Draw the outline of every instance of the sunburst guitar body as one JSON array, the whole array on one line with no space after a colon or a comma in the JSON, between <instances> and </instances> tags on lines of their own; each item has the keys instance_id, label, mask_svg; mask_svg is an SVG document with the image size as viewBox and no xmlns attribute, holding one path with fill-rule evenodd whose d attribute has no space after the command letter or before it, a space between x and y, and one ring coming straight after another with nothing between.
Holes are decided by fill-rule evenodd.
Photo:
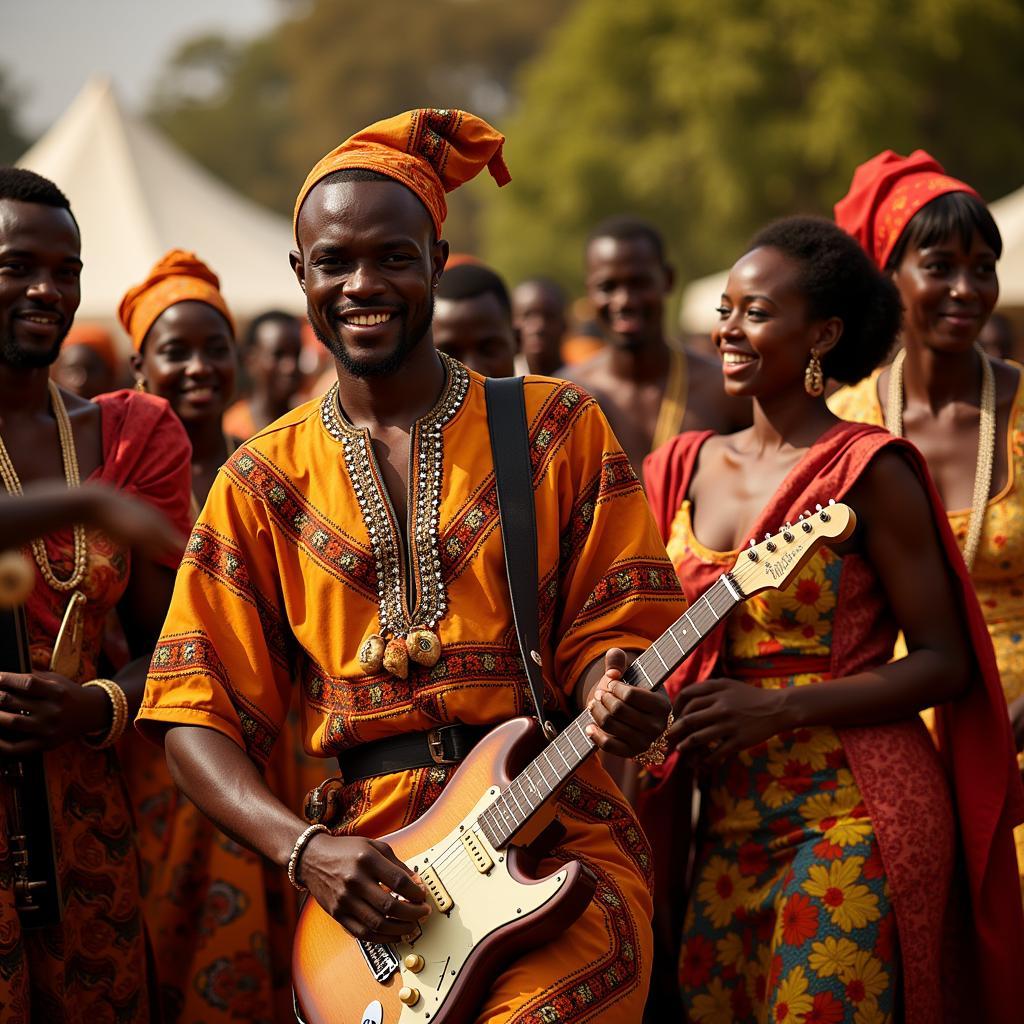
<instances>
[{"instance_id":1,"label":"sunburst guitar body","mask_svg":"<svg viewBox=\"0 0 1024 1024\"><path fill-rule=\"evenodd\" d=\"M471 1024L496 975L518 954L552 940L578 919L590 902L597 882L578 861L570 861L554 872L538 878L524 843L553 812L553 795L595 748L585 729L594 721L586 710L546 746L533 719L517 718L494 729L469 753L432 807L411 825L381 838L419 878L431 895L432 911L411 941L377 945L355 939L311 898L304 903L292 949L296 1018L304 1024ZM784 588L822 542L844 540L854 531L855 516L849 507L832 502L752 546L677 622L627 669L625 682L654 690L738 603L761 590Z\"/></svg>"}]
</instances>

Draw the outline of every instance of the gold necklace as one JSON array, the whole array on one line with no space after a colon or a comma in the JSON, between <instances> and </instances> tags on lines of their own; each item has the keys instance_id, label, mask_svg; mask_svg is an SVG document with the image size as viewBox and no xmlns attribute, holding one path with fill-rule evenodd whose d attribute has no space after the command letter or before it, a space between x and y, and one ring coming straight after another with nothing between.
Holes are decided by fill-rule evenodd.
<instances>
[{"instance_id":1,"label":"gold necklace","mask_svg":"<svg viewBox=\"0 0 1024 1024\"><path fill-rule=\"evenodd\" d=\"M54 574L42 537L31 540L31 549L41 574L48 585L56 591L64 593L75 590L82 583L87 567L88 552L84 525L76 524L73 528L74 550L74 565L71 575L62 581ZM53 411L57 424L65 478L69 489L80 485L78 461L69 417L59 390L53 381L48 381L49 389ZM7 491L10 495L22 495L23 489L7 450L0 436L0 473Z\"/></svg>"},{"instance_id":2,"label":"gold necklace","mask_svg":"<svg viewBox=\"0 0 1024 1024\"><path fill-rule=\"evenodd\" d=\"M982 364L982 383L980 405L979 436L972 503L963 557L969 571L972 570L980 542L992 479L996 438L996 404L994 375L990 360L980 345L974 343ZM902 348L891 364L885 417L887 429L895 436L903 436L903 407L904 401L903 372L906 350Z\"/></svg>"}]
</instances>

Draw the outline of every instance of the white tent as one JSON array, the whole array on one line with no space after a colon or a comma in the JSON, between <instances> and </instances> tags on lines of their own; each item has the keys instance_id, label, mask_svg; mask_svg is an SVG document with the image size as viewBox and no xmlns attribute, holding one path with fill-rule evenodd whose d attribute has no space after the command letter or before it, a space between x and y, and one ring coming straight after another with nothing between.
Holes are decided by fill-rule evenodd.
<instances>
[{"instance_id":1,"label":"white tent","mask_svg":"<svg viewBox=\"0 0 1024 1024\"><path fill-rule=\"evenodd\" d=\"M238 195L185 156L140 119L122 110L108 79L92 78L57 122L18 162L54 181L68 197L82 230L84 271L79 319L114 324L118 303L128 287L140 281L165 251L176 247L196 252L220 277L225 299L238 319L244 320L272 307L298 313L304 311L304 300L287 261L292 244L290 222Z\"/></svg>"},{"instance_id":2,"label":"white tent","mask_svg":"<svg viewBox=\"0 0 1024 1024\"><path fill-rule=\"evenodd\" d=\"M1000 287L999 308L1003 310L1024 310L1024 186L1001 199L990 204L989 208L1000 230L1004 244L1003 254L998 264ZM686 333L709 333L717 317L715 311L727 278L727 271L721 271L693 281L684 289L680 311L680 325Z\"/></svg>"}]
</instances>

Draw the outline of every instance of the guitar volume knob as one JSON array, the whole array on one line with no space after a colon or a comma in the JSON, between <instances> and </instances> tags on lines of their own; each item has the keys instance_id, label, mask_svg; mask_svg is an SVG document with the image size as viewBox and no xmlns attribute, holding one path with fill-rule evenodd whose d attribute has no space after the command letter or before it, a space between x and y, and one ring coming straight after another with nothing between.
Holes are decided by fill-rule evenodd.
<instances>
[{"instance_id":1,"label":"guitar volume knob","mask_svg":"<svg viewBox=\"0 0 1024 1024\"><path fill-rule=\"evenodd\" d=\"M416 953L409 953L404 959L403 963L406 969L413 973L418 973L422 971L425 965L425 961L423 957Z\"/></svg>"},{"instance_id":2,"label":"guitar volume knob","mask_svg":"<svg viewBox=\"0 0 1024 1024\"><path fill-rule=\"evenodd\" d=\"M406 1006L413 1006L419 1001L419 990L406 986L401 988L398 994L399 1001Z\"/></svg>"}]
</instances>

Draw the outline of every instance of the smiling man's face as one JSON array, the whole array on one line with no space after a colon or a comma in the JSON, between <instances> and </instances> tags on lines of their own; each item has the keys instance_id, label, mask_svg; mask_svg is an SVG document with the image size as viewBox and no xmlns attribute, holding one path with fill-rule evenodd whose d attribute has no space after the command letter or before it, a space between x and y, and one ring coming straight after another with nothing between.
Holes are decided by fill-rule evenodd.
<instances>
[{"instance_id":1,"label":"smiling man's face","mask_svg":"<svg viewBox=\"0 0 1024 1024\"><path fill-rule=\"evenodd\" d=\"M0 362L18 369L31 369L49 366L57 359L62 341L72 325L80 300L80 240L77 226L67 210L42 204L0 199Z\"/></svg>"},{"instance_id":2,"label":"smiling man's face","mask_svg":"<svg viewBox=\"0 0 1024 1024\"><path fill-rule=\"evenodd\" d=\"M434 286L443 268L447 245L434 239L433 223L425 207L409 190L396 182L323 180L309 193L299 214L297 233L300 251L291 255L295 272L306 293L308 313L313 330L346 371L357 378L393 374L430 331Z\"/></svg>"}]
</instances>

